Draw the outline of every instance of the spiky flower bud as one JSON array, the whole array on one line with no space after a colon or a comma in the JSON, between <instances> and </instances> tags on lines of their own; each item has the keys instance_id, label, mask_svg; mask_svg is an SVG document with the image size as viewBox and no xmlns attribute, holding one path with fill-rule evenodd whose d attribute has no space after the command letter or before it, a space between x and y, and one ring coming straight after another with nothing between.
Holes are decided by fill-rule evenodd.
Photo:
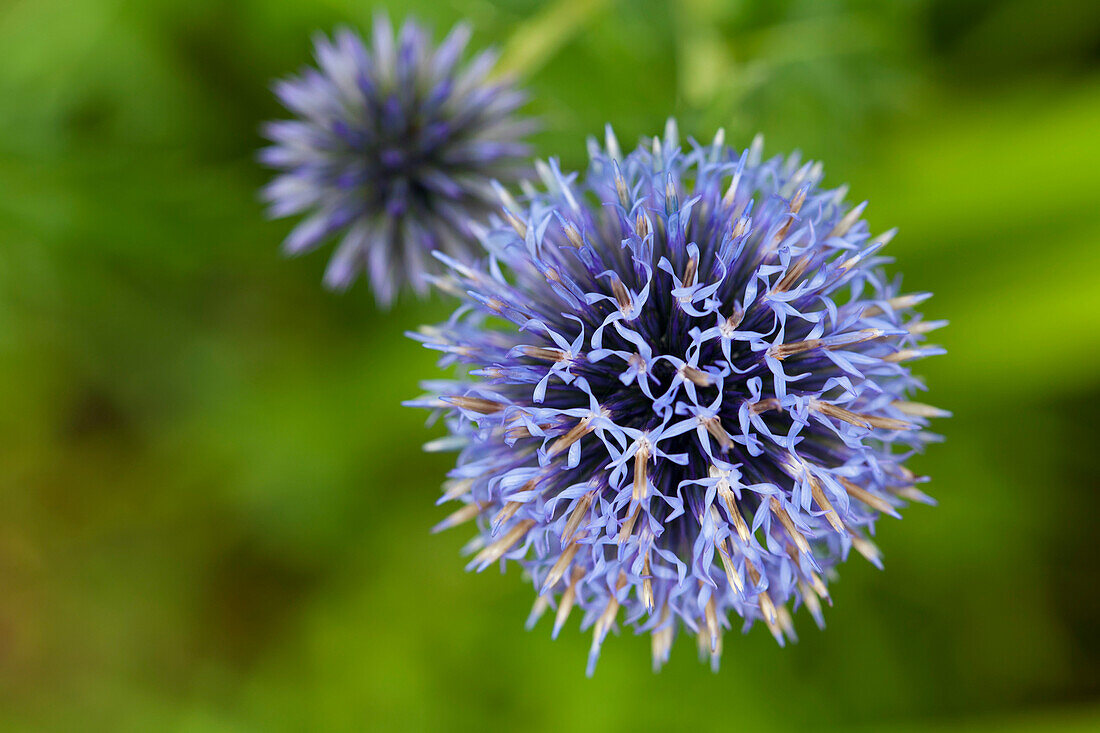
<instances>
[{"instance_id":1,"label":"spiky flower bud","mask_svg":"<svg viewBox=\"0 0 1100 733\"><path fill-rule=\"evenodd\" d=\"M450 435L435 446L461 450L443 498L464 503L440 528L476 517L479 533L470 567L480 570L499 560L515 560L526 570L539 594L531 620L556 605L555 635L574 606L593 631L590 674L605 636L619 618L652 635L654 667L666 661L673 638L682 627L699 636L700 647L717 665L723 633L737 614L748 627L761 620L780 644L794 635L791 613L803 605L820 626L832 570L854 549L878 566L879 554L869 537L880 514L896 516L906 500L929 501L903 462L935 437L924 430L929 418L946 413L909 399L923 385L909 373L907 361L943 350L921 344L926 332L942 323L924 321L912 308L927 296L900 294L899 283L884 279L879 252L893 234L870 237L862 205L848 207L843 189L821 189L822 167L794 156L761 161L761 141L740 154L720 142L681 151L672 122L664 136L622 158L610 129L606 146L591 145L591 164L584 179L563 175L555 163L539 167L545 189L513 202L482 240L490 256L480 267L441 257L451 268L439 285L466 298L449 322L415 335L463 372L458 380L426 384L431 394L412 403L444 411Z\"/></svg>"},{"instance_id":2,"label":"spiky flower bud","mask_svg":"<svg viewBox=\"0 0 1100 733\"><path fill-rule=\"evenodd\" d=\"M262 162L282 172L262 192L275 218L308 213L283 242L288 254L304 253L333 238L342 238L324 276L329 287L344 289L364 270L380 303L389 304L405 284L422 296L427 290L424 274L440 269L429 253L436 249L466 259L477 246L472 229L496 204L490 180L514 178L529 150L522 141L531 123L514 115L526 98L507 81L487 81L497 56L491 51L482 52L465 66L460 61L471 31L462 23L434 48L425 29L409 19L395 36L387 16L375 18L371 49L352 30L338 30L331 41L321 34L314 40L317 65L275 85L277 97L297 119L266 124L264 133L274 144L260 152Z\"/></svg>"}]
</instances>

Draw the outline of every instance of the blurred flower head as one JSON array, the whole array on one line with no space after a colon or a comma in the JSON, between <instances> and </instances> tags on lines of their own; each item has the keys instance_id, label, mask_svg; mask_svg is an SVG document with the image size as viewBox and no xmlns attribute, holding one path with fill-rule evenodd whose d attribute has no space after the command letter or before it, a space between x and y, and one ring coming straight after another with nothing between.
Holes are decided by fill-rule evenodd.
<instances>
[{"instance_id":1,"label":"blurred flower head","mask_svg":"<svg viewBox=\"0 0 1100 733\"><path fill-rule=\"evenodd\" d=\"M419 294L427 292L425 273L439 268L430 253L436 249L464 260L475 246L470 223L485 216L495 203L489 180L513 180L529 150L522 140L531 123L514 115L526 98L507 81L488 81L497 55L486 50L464 65L460 62L471 32L466 25L458 25L434 48L426 31L411 19L395 34L386 15L375 18L370 48L352 30L340 29L331 40L320 34L315 40L316 67L276 84L276 95L296 119L267 123L263 134L274 143L261 151L261 161L280 172L262 192L273 217L307 214L283 243L287 254L304 253L333 238L341 238L324 277L330 287L344 289L365 271L378 301L388 305L405 284Z\"/></svg>"},{"instance_id":2,"label":"blurred flower head","mask_svg":"<svg viewBox=\"0 0 1100 733\"><path fill-rule=\"evenodd\" d=\"M833 569L854 550L880 565L870 537L881 514L895 516L907 500L928 501L904 461L936 436L924 431L928 418L947 414L910 398L923 385L911 375L906 362L942 351L922 344L925 333L941 325L913 312L926 294L905 294L881 272L881 250L894 233L871 237L859 206L845 204L845 189L822 189L822 165L793 156L762 159L762 141L739 153L724 144L721 132L712 144L681 147L672 121L663 135L624 157L610 129L604 147L590 143L591 164L584 178L563 174L555 162L538 166L543 187L527 187L521 204L501 190L504 208L481 238L489 257L477 267L440 256L450 270L435 283L465 300L449 321L415 334L426 346L443 352L442 365L459 365L459 378L426 384L430 394L411 403L443 412L450 435L429 446L460 451L442 498L464 503L440 528L477 518L471 569L510 559L522 565L538 592L531 623L548 607L556 607L555 636L575 606L593 632L590 674L605 636L619 618L652 635L653 665L660 667L681 628L698 636L701 651L717 665L724 631L740 616L746 629L760 620L780 644L795 636L791 613L803 606L820 626Z\"/></svg>"}]
</instances>

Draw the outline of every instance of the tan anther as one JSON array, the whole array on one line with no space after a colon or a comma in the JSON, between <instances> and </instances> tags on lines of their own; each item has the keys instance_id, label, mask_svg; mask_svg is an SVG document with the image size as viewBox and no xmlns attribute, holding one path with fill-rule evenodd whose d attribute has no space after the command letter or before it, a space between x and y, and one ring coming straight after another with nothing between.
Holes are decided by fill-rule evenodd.
<instances>
[{"instance_id":1,"label":"tan anther","mask_svg":"<svg viewBox=\"0 0 1100 733\"><path fill-rule=\"evenodd\" d=\"M884 361L891 363L900 363L921 357L923 355L921 351L914 349L903 349L882 357Z\"/></svg>"},{"instance_id":2,"label":"tan anther","mask_svg":"<svg viewBox=\"0 0 1100 733\"><path fill-rule=\"evenodd\" d=\"M685 286L693 285L696 277L698 266L698 261L695 257L691 257L686 265L682 283Z\"/></svg>"},{"instance_id":3,"label":"tan anther","mask_svg":"<svg viewBox=\"0 0 1100 733\"><path fill-rule=\"evenodd\" d=\"M826 496L819 480L813 474L808 472L808 478L810 485L812 497L817 503L820 508L825 512L826 518L836 531L843 533L845 530L842 521Z\"/></svg>"},{"instance_id":4,"label":"tan anther","mask_svg":"<svg viewBox=\"0 0 1100 733\"><path fill-rule=\"evenodd\" d=\"M596 494L595 489L580 497L563 530L561 542L565 543L573 536L591 506Z\"/></svg>"},{"instance_id":5,"label":"tan anther","mask_svg":"<svg viewBox=\"0 0 1100 733\"><path fill-rule=\"evenodd\" d=\"M498 412L504 408L504 404L484 398L472 396L456 396L445 396L443 400L462 409L487 415Z\"/></svg>"},{"instance_id":6,"label":"tan anther","mask_svg":"<svg viewBox=\"0 0 1100 733\"><path fill-rule=\"evenodd\" d=\"M788 270L772 289L773 292L784 292L790 289L802 276L805 272L810 262L810 257L803 256L798 260L790 265Z\"/></svg>"},{"instance_id":7,"label":"tan anther","mask_svg":"<svg viewBox=\"0 0 1100 733\"><path fill-rule=\"evenodd\" d=\"M622 282L617 276L612 276L611 283L611 288L621 312L625 313L631 309L633 302L631 296Z\"/></svg>"},{"instance_id":8,"label":"tan anther","mask_svg":"<svg viewBox=\"0 0 1100 733\"><path fill-rule=\"evenodd\" d=\"M644 555L642 573L642 586L640 595L642 603L648 611L652 612L654 605L653 585L652 581L650 565L650 554L647 547Z\"/></svg>"},{"instance_id":9,"label":"tan anther","mask_svg":"<svg viewBox=\"0 0 1100 733\"><path fill-rule=\"evenodd\" d=\"M552 589L564 575L565 572L576 555L580 547L579 541L575 540L567 545L550 570L542 586L542 592L545 593Z\"/></svg>"},{"instance_id":10,"label":"tan anther","mask_svg":"<svg viewBox=\"0 0 1100 733\"><path fill-rule=\"evenodd\" d=\"M875 495L846 478L838 476L837 478L848 494L853 498L880 512L884 513L893 517L899 517L898 511L881 497Z\"/></svg>"},{"instance_id":11,"label":"tan anther","mask_svg":"<svg viewBox=\"0 0 1100 733\"><path fill-rule=\"evenodd\" d=\"M494 517L492 521L492 525L499 525L505 523L513 517L523 505L523 502L511 501L503 506Z\"/></svg>"},{"instance_id":12,"label":"tan anther","mask_svg":"<svg viewBox=\"0 0 1100 733\"><path fill-rule=\"evenodd\" d=\"M529 357L547 361L556 362L564 360L567 356L566 352L560 349L531 346L525 346L522 350L524 354Z\"/></svg>"},{"instance_id":13,"label":"tan anther","mask_svg":"<svg viewBox=\"0 0 1100 733\"><path fill-rule=\"evenodd\" d=\"M526 224L508 209L504 209L504 217L516 232L521 239L525 239L527 234L527 228Z\"/></svg>"},{"instance_id":14,"label":"tan anther","mask_svg":"<svg viewBox=\"0 0 1100 733\"><path fill-rule=\"evenodd\" d=\"M720 419L716 416L703 419L702 423L706 429L716 440L723 451L728 450L732 445L732 440L728 433L723 426Z\"/></svg>"},{"instance_id":15,"label":"tan anther","mask_svg":"<svg viewBox=\"0 0 1100 733\"><path fill-rule=\"evenodd\" d=\"M634 504L634 509L628 517L623 523L620 529L617 539L618 544L623 545L633 532L635 525L641 510L641 504Z\"/></svg>"},{"instance_id":16,"label":"tan anther","mask_svg":"<svg viewBox=\"0 0 1100 733\"><path fill-rule=\"evenodd\" d=\"M476 517L488 505L480 502L472 502L465 505L452 513L435 525L431 531L436 532L455 527Z\"/></svg>"},{"instance_id":17,"label":"tan anther","mask_svg":"<svg viewBox=\"0 0 1100 733\"><path fill-rule=\"evenodd\" d=\"M708 387L714 385L714 379L710 374L690 365L686 364L679 368L680 375L685 379L692 382L698 386L703 387Z\"/></svg>"},{"instance_id":18,"label":"tan anther","mask_svg":"<svg viewBox=\"0 0 1100 733\"><path fill-rule=\"evenodd\" d=\"M747 543L751 535L748 525L739 510L735 495L727 478L722 477L722 473L717 467L711 466L710 473L711 478L721 478L716 484L717 492L726 505L728 515L735 528L741 541Z\"/></svg>"},{"instance_id":19,"label":"tan anther","mask_svg":"<svg viewBox=\"0 0 1100 733\"><path fill-rule=\"evenodd\" d=\"M770 508L790 537L791 537L799 551L805 554L810 554L810 547L805 536L798 530L788 512L783 508L781 503L776 496L771 496L769 504Z\"/></svg>"},{"instance_id":20,"label":"tan anther","mask_svg":"<svg viewBox=\"0 0 1100 733\"><path fill-rule=\"evenodd\" d=\"M553 632L553 636L557 636L567 619L575 602L577 582L583 577L584 573L580 568L576 568L573 573L572 577L569 584L563 593L556 612Z\"/></svg>"},{"instance_id":21,"label":"tan anther","mask_svg":"<svg viewBox=\"0 0 1100 733\"><path fill-rule=\"evenodd\" d=\"M634 466L633 489L632 500L637 503L643 501L648 495L648 462L650 455L650 450L648 441L644 441L639 447L635 455Z\"/></svg>"},{"instance_id":22,"label":"tan anther","mask_svg":"<svg viewBox=\"0 0 1100 733\"><path fill-rule=\"evenodd\" d=\"M758 415L764 412L773 410L782 411L781 405L778 399L774 398L765 398L749 405L751 412Z\"/></svg>"},{"instance_id":23,"label":"tan anther","mask_svg":"<svg viewBox=\"0 0 1100 733\"><path fill-rule=\"evenodd\" d=\"M583 247L584 243L581 235L575 224L569 221L564 221L561 226L564 234L565 234L568 241L574 248L579 249Z\"/></svg>"},{"instance_id":24,"label":"tan anther","mask_svg":"<svg viewBox=\"0 0 1100 733\"><path fill-rule=\"evenodd\" d=\"M479 552L473 560L473 564L486 564L496 561L520 541L535 524L535 520L527 519L519 522L502 536Z\"/></svg>"},{"instance_id":25,"label":"tan anther","mask_svg":"<svg viewBox=\"0 0 1100 733\"><path fill-rule=\"evenodd\" d=\"M591 417L584 417L570 431L558 438L551 444L547 450L547 456L552 457L560 454L593 430Z\"/></svg>"},{"instance_id":26,"label":"tan anther","mask_svg":"<svg viewBox=\"0 0 1100 733\"><path fill-rule=\"evenodd\" d=\"M863 202L850 210L837 224L827 236L827 238L831 237L844 236L859 219L867 205L867 202Z\"/></svg>"},{"instance_id":27,"label":"tan anther","mask_svg":"<svg viewBox=\"0 0 1100 733\"><path fill-rule=\"evenodd\" d=\"M872 564L877 565L881 564L881 552L877 546L872 542L860 536L853 531L849 531L853 548L855 549Z\"/></svg>"}]
</instances>

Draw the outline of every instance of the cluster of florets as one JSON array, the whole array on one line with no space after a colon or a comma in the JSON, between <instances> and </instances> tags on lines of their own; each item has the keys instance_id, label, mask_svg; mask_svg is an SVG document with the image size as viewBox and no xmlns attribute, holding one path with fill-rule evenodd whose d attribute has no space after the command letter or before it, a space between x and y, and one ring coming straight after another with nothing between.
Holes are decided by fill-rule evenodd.
<instances>
[{"instance_id":1,"label":"cluster of florets","mask_svg":"<svg viewBox=\"0 0 1100 733\"><path fill-rule=\"evenodd\" d=\"M925 321L912 309L926 294L904 294L882 275L880 251L894 233L871 237L859 206L848 206L844 189L822 189L822 165L792 157L762 160L760 140L740 153L718 139L681 148L672 123L663 135L624 157L609 130L605 147L590 144L591 163L584 178L562 174L556 162L538 166L544 188L526 187L520 204L502 190L503 210L479 236L488 257L476 266L439 254L449 271L435 283L465 301L448 321L414 336L443 354L441 365L460 365L458 379L426 384L430 394L413 403L444 412L449 435L433 446L460 451L442 498L464 503L440 528L477 518L471 569L513 559L525 569L538 592L532 622L549 607L556 607L555 636L575 606L593 630L590 674L605 636L619 618L652 635L654 666L661 666L681 626L698 635L701 647L717 663L724 631L738 615L747 628L761 620L780 643L794 635L791 613L803 605L820 626L833 570L854 549L877 565L880 557L870 538L880 514L895 516L907 500L927 501L905 460L934 437L923 428L943 411L908 400L922 386L905 363L942 350L921 345L923 334L943 323Z\"/></svg>"},{"instance_id":2,"label":"cluster of florets","mask_svg":"<svg viewBox=\"0 0 1100 733\"><path fill-rule=\"evenodd\" d=\"M489 181L515 179L529 152L522 140L532 125L514 114L526 99L508 80L486 81L497 56L487 50L465 65L460 62L471 31L460 24L435 48L418 24L408 20L396 35L385 15L375 19L371 49L351 30L338 31L332 41L320 35L314 43L318 66L276 85L277 97L298 119L269 123L263 132L274 144L261 152L261 160L281 172L263 192L275 217L309 213L288 236L283 246L290 255L306 252L335 237L343 236L325 274L329 287L346 288L362 272L367 272L377 300L388 305L405 284L421 295L428 290L423 274L439 269L431 254L434 249L465 259L477 247L470 224L483 219L496 204Z\"/></svg>"}]
</instances>

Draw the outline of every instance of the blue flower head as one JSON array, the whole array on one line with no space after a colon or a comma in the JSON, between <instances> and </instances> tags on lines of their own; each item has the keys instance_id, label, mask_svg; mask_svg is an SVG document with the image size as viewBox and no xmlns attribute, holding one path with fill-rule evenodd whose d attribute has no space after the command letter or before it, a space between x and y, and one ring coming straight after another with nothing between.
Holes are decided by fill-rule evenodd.
<instances>
[{"instance_id":1,"label":"blue flower head","mask_svg":"<svg viewBox=\"0 0 1100 733\"><path fill-rule=\"evenodd\" d=\"M388 305L405 284L421 295L427 291L426 273L440 268L430 253L435 249L464 260L477 246L470 223L484 217L496 204L490 181L514 179L529 151L522 140L531 123L514 115L526 98L507 81L487 81L497 56L488 50L464 65L460 61L471 32L466 25L459 25L435 48L425 30L410 20L395 34L386 15L377 16L370 49L352 30L338 30L331 41L321 34L314 40L317 65L275 85L276 95L296 119L266 124L263 134L274 143L261 152L261 161L280 172L263 192L274 217L308 214L285 239L284 248L290 255L306 252L333 238L341 239L324 277L330 288L347 288L362 271L367 273L378 301Z\"/></svg>"},{"instance_id":2,"label":"blue flower head","mask_svg":"<svg viewBox=\"0 0 1100 733\"><path fill-rule=\"evenodd\" d=\"M822 626L822 602L831 602L826 582L853 548L877 566L880 555L870 538L880 514L896 517L906 500L929 501L904 461L936 436L924 431L929 419L947 414L910 398L921 386L906 363L943 350L922 344L926 333L944 323L924 320L913 310L928 294L904 294L882 274L882 250L894 233L871 237L860 206L845 205L845 189L822 189L822 166L795 156L762 159L760 139L742 153L724 145L721 132L712 144L681 147L672 121L663 136L623 157L609 129L605 147L590 143L591 163L584 178L563 174L555 162L538 166L543 188L526 187L521 204L502 191L504 209L481 236L488 258L476 267L439 255L450 270L435 282L465 300L447 323L421 330L415 337L443 354L441 365L459 365L459 379L426 384L430 394L411 403L443 412L450 435L430 446L460 451L442 499L463 502L439 527L477 519L472 569L512 559L523 567L538 592L531 623L548 607L556 607L555 636L574 607L593 634L590 674L606 635L619 619L650 635L655 668L667 660L674 637L686 628L716 666L724 632L739 615L746 630L760 620L780 644L795 636L791 613L802 607Z\"/></svg>"}]
</instances>

